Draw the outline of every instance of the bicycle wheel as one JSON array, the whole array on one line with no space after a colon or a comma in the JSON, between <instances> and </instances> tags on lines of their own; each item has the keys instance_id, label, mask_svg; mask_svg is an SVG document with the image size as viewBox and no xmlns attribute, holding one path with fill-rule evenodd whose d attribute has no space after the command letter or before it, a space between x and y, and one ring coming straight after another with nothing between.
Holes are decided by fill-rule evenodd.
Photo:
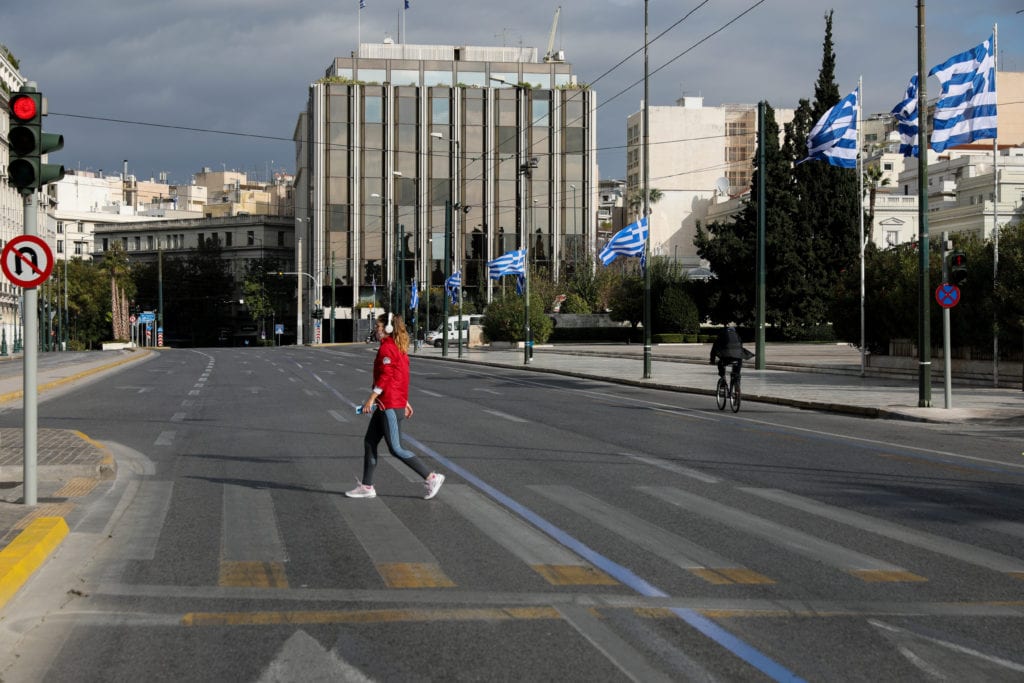
<instances>
[{"instance_id":1,"label":"bicycle wheel","mask_svg":"<svg viewBox=\"0 0 1024 683\"><path fill-rule=\"evenodd\" d=\"M717 405L719 410L724 410L727 401L728 393L728 386L724 377L720 377L718 381L716 392Z\"/></svg>"},{"instance_id":2,"label":"bicycle wheel","mask_svg":"<svg viewBox=\"0 0 1024 683\"><path fill-rule=\"evenodd\" d=\"M736 377L732 384L730 395L730 402L731 408L734 413L739 412L741 401L740 378Z\"/></svg>"}]
</instances>

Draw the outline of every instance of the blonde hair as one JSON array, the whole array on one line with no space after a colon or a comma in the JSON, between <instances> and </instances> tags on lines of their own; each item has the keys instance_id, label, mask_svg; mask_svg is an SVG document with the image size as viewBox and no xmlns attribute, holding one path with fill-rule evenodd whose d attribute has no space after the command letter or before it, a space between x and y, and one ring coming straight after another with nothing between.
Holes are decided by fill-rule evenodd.
<instances>
[{"instance_id":1,"label":"blonde hair","mask_svg":"<svg viewBox=\"0 0 1024 683\"><path fill-rule=\"evenodd\" d=\"M393 327L393 331L390 335L395 342L400 351L407 354L410 341L409 333L401 317L392 314L390 318L390 323ZM387 326L389 323L389 314L382 314L378 317L378 321Z\"/></svg>"}]
</instances>

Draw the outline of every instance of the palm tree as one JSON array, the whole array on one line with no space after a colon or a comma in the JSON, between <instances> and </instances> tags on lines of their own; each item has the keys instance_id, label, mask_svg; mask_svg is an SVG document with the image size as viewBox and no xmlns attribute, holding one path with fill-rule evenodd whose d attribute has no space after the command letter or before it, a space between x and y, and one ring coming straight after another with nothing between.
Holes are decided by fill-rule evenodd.
<instances>
[{"instance_id":1,"label":"palm tree","mask_svg":"<svg viewBox=\"0 0 1024 683\"><path fill-rule=\"evenodd\" d=\"M639 214L644 203L644 193L643 188L638 187L630 191L628 196L627 203L629 207L634 214ZM664 193L658 189L652 188L649 193L648 202L652 206L658 202L664 197Z\"/></svg>"}]
</instances>

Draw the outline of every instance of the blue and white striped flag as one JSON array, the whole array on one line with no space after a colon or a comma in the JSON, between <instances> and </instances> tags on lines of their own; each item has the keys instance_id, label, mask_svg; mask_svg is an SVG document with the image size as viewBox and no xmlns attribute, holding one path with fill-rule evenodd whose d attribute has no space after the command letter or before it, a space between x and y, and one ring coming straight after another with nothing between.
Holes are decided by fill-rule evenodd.
<instances>
[{"instance_id":1,"label":"blue and white striped flag","mask_svg":"<svg viewBox=\"0 0 1024 683\"><path fill-rule=\"evenodd\" d=\"M404 5L404 9L407 10L410 8L410 0L405 0Z\"/></svg>"},{"instance_id":2,"label":"blue and white striped flag","mask_svg":"<svg viewBox=\"0 0 1024 683\"><path fill-rule=\"evenodd\" d=\"M359 9L365 9L365 0L359 0Z\"/></svg>"},{"instance_id":3,"label":"blue and white striped flag","mask_svg":"<svg viewBox=\"0 0 1024 683\"><path fill-rule=\"evenodd\" d=\"M640 256L644 255L648 232L648 220L646 216L639 221L629 224L615 234L603 248L599 254L599 258L605 266L610 265L619 255L626 256Z\"/></svg>"},{"instance_id":4,"label":"blue and white striped flag","mask_svg":"<svg viewBox=\"0 0 1024 683\"><path fill-rule=\"evenodd\" d=\"M452 304L456 304L458 300L458 294L462 284L461 272L459 271L454 273L446 280L445 285L447 291L451 299Z\"/></svg>"},{"instance_id":5,"label":"blue and white striped flag","mask_svg":"<svg viewBox=\"0 0 1024 683\"><path fill-rule=\"evenodd\" d=\"M516 279L516 294L522 296L525 291L525 286L526 282L525 275L519 274Z\"/></svg>"},{"instance_id":6,"label":"blue and white striped flag","mask_svg":"<svg viewBox=\"0 0 1024 683\"><path fill-rule=\"evenodd\" d=\"M891 112L897 121L897 128L900 138L900 143L899 153L906 157L919 157L918 141L919 127L918 106L918 75L914 74L910 80L904 100L897 104Z\"/></svg>"},{"instance_id":7,"label":"blue and white striped flag","mask_svg":"<svg viewBox=\"0 0 1024 683\"><path fill-rule=\"evenodd\" d=\"M808 156L799 163L812 159L826 160L831 165L847 168L856 168L858 149L857 130L858 120L858 89L856 89L824 114L811 131L808 138Z\"/></svg>"},{"instance_id":8,"label":"blue and white striped flag","mask_svg":"<svg viewBox=\"0 0 1024 683\"><path fill-rule=\"evenodd\" d=\"M498 279L505 275L525 275L526 271L526 249L521 249L509 252L489 262L487 267L490 279Z\"/></svg>"},{"instance_id":9,"label":"blue and white striped flag","mask_svg":"<svg viewBox=\"0 0 1024 683\"><path fill-rule=\"evenodd\" d=\"M414 311L418 308L419 302L419 298L418 283L414 278L411 285L410 306L410 310Z\"/></svg>"},{"instance_id":10,"label":"blue and white striped flag","mask_svg":"<svg viewBox=\"0 0 1024 683\"><path fill-rule=\"evenodd\" d=\"M931 146L938 153L948 148L987 138L997 138L997 104L995 62L992 35L986 41L970 50L956 55L932 69L929 74L937 77L942 87L942 95L935 105Z\"/></svg>"}]
</instances>

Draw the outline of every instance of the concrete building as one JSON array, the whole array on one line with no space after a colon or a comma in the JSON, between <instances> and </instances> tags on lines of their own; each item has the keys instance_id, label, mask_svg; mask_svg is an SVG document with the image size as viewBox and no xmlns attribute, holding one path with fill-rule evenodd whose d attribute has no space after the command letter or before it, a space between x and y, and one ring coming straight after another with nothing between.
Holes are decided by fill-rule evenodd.
<instances>
[{"instance_id":1,"label":"concrete building","mask_svg":"<svg viewBox=\"0 0 1024 683\"><path fill-rule=\"evenodd\" d=\"M661 190L662 198L651 207L651 244L654 255L675 257L684 267L695 268L701 265L694 243L697 222L706 220L709 208L724 201L726 196L735 197L749 191L757 138L757 105L727 104L715 107L704 107L703 97L683 97L673 106L652 106L649 110L649 175L651 188ZM643 110L627 118L627 191L631 197L642 186L643 154ZM780 131L780 145L783 141L783 126L793 119L793 109L773 109Z\"/></svg>"},{"instance_id":2,"label":"concrete building","mask_svg":"<svg viewBox=\"0 0 1024 683\"><path fill-rule=\"evenodd\" d=\"M276 259L283 271L295 273L294 219L272 216L245 216L216 218L196 217L188 219L98 223L95 227L95 254L100 258L116 244L124 250L131 263L151 263L160 258L184 257L204 243L214 239L220 246L222 255L235 282L235 290L230 292L209 292L231 303L223 325L229 343L247 339L256 340L256 330L244 326L248 319L242 289L248 263L260 259ZM285 337L295 340L296 310L293 300L288 310L279 311L277 321L285 325ZM172 343L177 331L170 327L165 331ZM295 281L296 275L285 276Z\"/></svg>"},{"instance_id":3,"label":"concrete building","mask_svg":"<svg viewBox=\"0 0 1024 683\"><path fill-rule=\"evenodd\" d=\"M534 48L391 44L361 44L351 56L334 59L324 77L311 85L306 111L300 115L295 132L297 146L296 219L303 242L302 260L315 280L315 298L322 298L333 256L337 282L350 288L344 316L361 318L358 308L372 303L371 289L401 289L407 298L411 278L438 288L445 280L445 202L454 204L451 247L453 270L461 272L466 295L488 301L493 289L484 269L487 261L518 247L529 247L530 261L560 278L578 259L595 254L594 216L597 187L595 92L577 83L571 66L558 55L541 62Z\"/></svg>"}]
</instances>

